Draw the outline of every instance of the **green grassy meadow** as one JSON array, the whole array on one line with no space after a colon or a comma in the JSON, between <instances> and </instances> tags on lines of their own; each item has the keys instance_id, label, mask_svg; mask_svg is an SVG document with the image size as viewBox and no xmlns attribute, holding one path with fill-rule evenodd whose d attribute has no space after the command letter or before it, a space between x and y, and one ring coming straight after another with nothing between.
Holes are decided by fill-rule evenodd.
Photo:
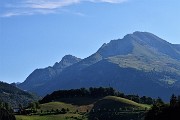
<instances>
[{"instance_id":1,"label":"green grassy meadow","mask_svg":"<svg viewBox=\"0 0 180 120\"><path fill-rule=\"evenodd\" d=\"M112 100L118 102L121 104L125 104L133 107L133 106L138 108L141 109L150 109L151 106L150 105L142 104L129 100L121 97L112 96L108 96L103 99Z\"/></svg>"},{"instance_id":2,"label":"green grassy meadow","mask_svg":"<svg viewBox=\"0 0 180 120\"><path fill-rule=\"evenodd\" d=\"M62 102L51 102L49 103L41 104L40 107L40 109L38 110L42 111L40 110L44 111L48 111L46 110L51 111L53 108L53 110L57 110L57 109L61 110L63 108L67 109L68 108L71 112L75 112L77 108L77 106L76 106Z\"/></svg>"},{"instance_id":3,"label":"green grassy meadow","mask_svg":"<svg viewBox=\"0 0 180 120\"><path fill-rule=\"evenodd\" d=\"M150 105L140 104L124 98L113 96L108 96L102 98L96 99L96 101L91 98L90 99L86 98L84 99L83 97L82 99L78 98L76 102L76 100L75 98L72 102L68 99L63 99L63 103L62 101L60 101L45 103L40 105L40 109L37 110L37 113L30 115L16 115L16 119L19 120L86 120L88 119L88 115L97 116L99 116L99 114L106 114L108 110L109 111L112 111L109 113L108 111L108 114L113 115L114 111L115 111L119 114L125 115L125 117L130 115L134 115L138 114L132 111L133 110L146 110L150 108ZM62 114L56 113L56 111L58 111L62 110L63 109L67 110L66 113ZM79 104L82 102L87 104ZM74 104L74 103L78 103L78 104Z\"/></svg>"},{"instance_id":4,"label":"green grassy meadow","mask_svg":"<svg viewBox=\"0 0 180 120\"><path fill-rule=\"evenodd\" d=\"M47 115L43 116L37 115L28 116L22 115L16 115L16 120L86 120L88 119L79 114L75 114L67 113L69 114L65 114L53 115Z\"/></svg>"}]
</instances>

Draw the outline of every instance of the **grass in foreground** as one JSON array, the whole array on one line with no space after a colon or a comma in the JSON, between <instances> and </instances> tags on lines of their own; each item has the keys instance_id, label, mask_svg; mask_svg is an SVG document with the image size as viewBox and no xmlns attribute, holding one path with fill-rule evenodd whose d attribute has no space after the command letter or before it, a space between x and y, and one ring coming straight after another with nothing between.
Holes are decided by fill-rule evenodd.
<instances>
[{"instance_id":1,"label":"grass in foreground","mask_svg":"<svg viewBox=\"0 0 180 120\"><path fill-rule=\"evenodd\" d=\"M141 109L150 109L151 106L150 105L142 104L129 100L124 98L113 96L108 96L103 99L111 100L121 103L129 105L136 107L139 107Z\"/></svg>"},{"instance_id":2,"label":"grass in foreground","mask_svg":"<svg viewBox=\"0 0 180 120\"><path fill-rule=\"evenodd\" d=\"M70 104L68 104L61 102L48 102L50 103L41 104L40 106L40 110L47 111L47 110L51 111L53 109L54 110L58 109L61 110L63 108L67 109L67 108L71 111L73 112L76 111L77 108L78 107Z\"/></svg>"},{"instance_id":3,"label":"grass in foreground","mask_svg":"<svg viewBox=\"0 0 180 120\"><path fill-rule=\"evenodd\" d=\"M23 115L16 115L16 120L87 120L87 118L82 115L78 114L73 114L67 113L69 114L65 114L53 115L48 115L44 116L36 115L29 116Z\"/></svg>"},{"instance_id":4,"label":"grass in foreground","mask_svg":"<svg viewBox=\"0 0 180 120\"><path fill-rule=\"evenodd\" d=\"M135 102L124 98L113 96L109 96L95 100L83 99L77 98L79 99L73 99L73 101L68 99L64 99L63 102L51 102L43 104L40 105L40 108L37 113L38 115L27 116L25 115L16 115L16 119L19 120L87 120L88 115L87 114L91 115L89 116L90 120L99 117L104 119L105 118L110 117L109 119L121 118L125 120L127 119L125 118L133 118L140 114L144 115L144 112L141 113L141 111L133 111L136 110L147 110L151 107L149 105L141 104ZM66 114L55 114L56 110L61 110L62 108L67 109ZM74 103L82 101L82 100L87 103L90 103L88 104L80 104L82 105L72 104Z\"/></svg>"}]
</instances>

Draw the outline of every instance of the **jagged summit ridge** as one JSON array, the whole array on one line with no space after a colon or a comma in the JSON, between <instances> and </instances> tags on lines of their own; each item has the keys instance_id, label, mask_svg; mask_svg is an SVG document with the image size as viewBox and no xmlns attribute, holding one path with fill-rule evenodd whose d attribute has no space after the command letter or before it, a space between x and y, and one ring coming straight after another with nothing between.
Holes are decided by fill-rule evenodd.
<instances>
[{"instance_id":1,"label":"jagged summit ridge","mask_svg":"<svg viewBox=\"0 0 180 120\"><path fill-rule=\"evenodd\" d=\"M80 61L81 61L81 59L71 55L65 55L60 62L57 62L51 67L52 66L48 67L34 70L26 79L23 83L18 86L24 90L29 90L30 92L32 88L33 89L38 89L37 86L39 87L44 85L45 83L50 82L60 74L65 68L70 66ZM35 90L31 91L34 92L37 90Z\"/></svg>"},{"instance_id":2,"label":"jagged summit ridge","mask_svg":"<svg viewBox=\"0 0 180 120\"><path fill-rule=\"evenodd\" d=\"M142 53L143 50L147 51L147 49L153 52L159 53L160 54L169 56L173 58L173 59L177 59L180 60L180 53L178 45L174 45L166 41L151 33L147 32L141 32L137 31L133 33L125 35L122 39L111 40L110 42L106 44L106 43L102 45L100 49L96 52L98 53L105 58L118 55L125 55L137 53Z\"/></svg>"},{"instance_id":3,"label":"jagged summit ridge","mask_svg":"<svg viewBox=\"0 0 180 120\"><path fill-rule=\"evenodd\" d=\"M81 61L81 58L78 58L72 55L65 55L59 63L57 61L53 66L53 68L63 68L71 65L80 61Z\"/></svg>"}]
</instances>

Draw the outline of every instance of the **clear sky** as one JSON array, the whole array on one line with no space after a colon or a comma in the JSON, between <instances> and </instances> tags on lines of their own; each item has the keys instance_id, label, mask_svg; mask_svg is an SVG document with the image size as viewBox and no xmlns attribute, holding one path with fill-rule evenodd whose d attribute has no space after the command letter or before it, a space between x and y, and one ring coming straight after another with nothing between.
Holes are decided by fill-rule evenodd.
<instances>
[{"instance_id":1,"label":"clear sky","mask_svg":"<svg viewBox=\"0 0 180 120\"><path fill-rule=\"evenodd\" d=\"M0 81L9 82L21 82L25 80L27 76L37 68L43 68L48 66L52 66L55 62L59 62L64 55L69 54L82 58L87 57L93 53L104 43L106 43L113 39L122 38L127 34L136 31L145 31L150 32L174 44L180 44L180 0L0 0Z\"/></svg>"}]
</instances>

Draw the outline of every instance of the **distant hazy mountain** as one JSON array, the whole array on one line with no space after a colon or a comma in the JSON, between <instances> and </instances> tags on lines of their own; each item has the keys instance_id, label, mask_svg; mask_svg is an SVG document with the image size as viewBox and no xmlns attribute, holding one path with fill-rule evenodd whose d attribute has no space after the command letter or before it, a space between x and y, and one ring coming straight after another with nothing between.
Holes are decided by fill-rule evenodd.
<instances>
[{"instance_id":1,"label":"distant hazy mountain","mask_svg":"<svg viewBox=\"0 0 180 120\"><path fill-rule=\"evenodd\" d=\"M9 103L12 107L18 107L19 104L24 105L28 105L28 103L34 101L34 100L38 100L37 96L31 94L27 92L23 91L16 87L10 84L4 83L5 82L0 82L0 101Z\"/></svg>"},{"instance_id":2,"label":"distant hazy mountain","mask_svg":"<svg viewBox=\"0 0 180 120\"><path fill-rule=\"evenodd\" d=\"M112 40L108 43L101 46L97 52L90 56L82 60L78 59L74 57L71 59L66 59L65 66L63 60L59 63L56 63L53 67L49 67L44 69L38 69L28 76L28 77L24 82L19 85L20 88L34 92L38 93L40 95L44 95L58 89L65 89L85 87L111 86L123 92L130 94L134 94L145 95L153 97L161 96L164 99L169 99L169 96L173 93L180 93L180 45L171 44L164 40L150 33L146 32L133 32L135 33L126 35L123 39Z\"/></svg>"}]
</instances>

